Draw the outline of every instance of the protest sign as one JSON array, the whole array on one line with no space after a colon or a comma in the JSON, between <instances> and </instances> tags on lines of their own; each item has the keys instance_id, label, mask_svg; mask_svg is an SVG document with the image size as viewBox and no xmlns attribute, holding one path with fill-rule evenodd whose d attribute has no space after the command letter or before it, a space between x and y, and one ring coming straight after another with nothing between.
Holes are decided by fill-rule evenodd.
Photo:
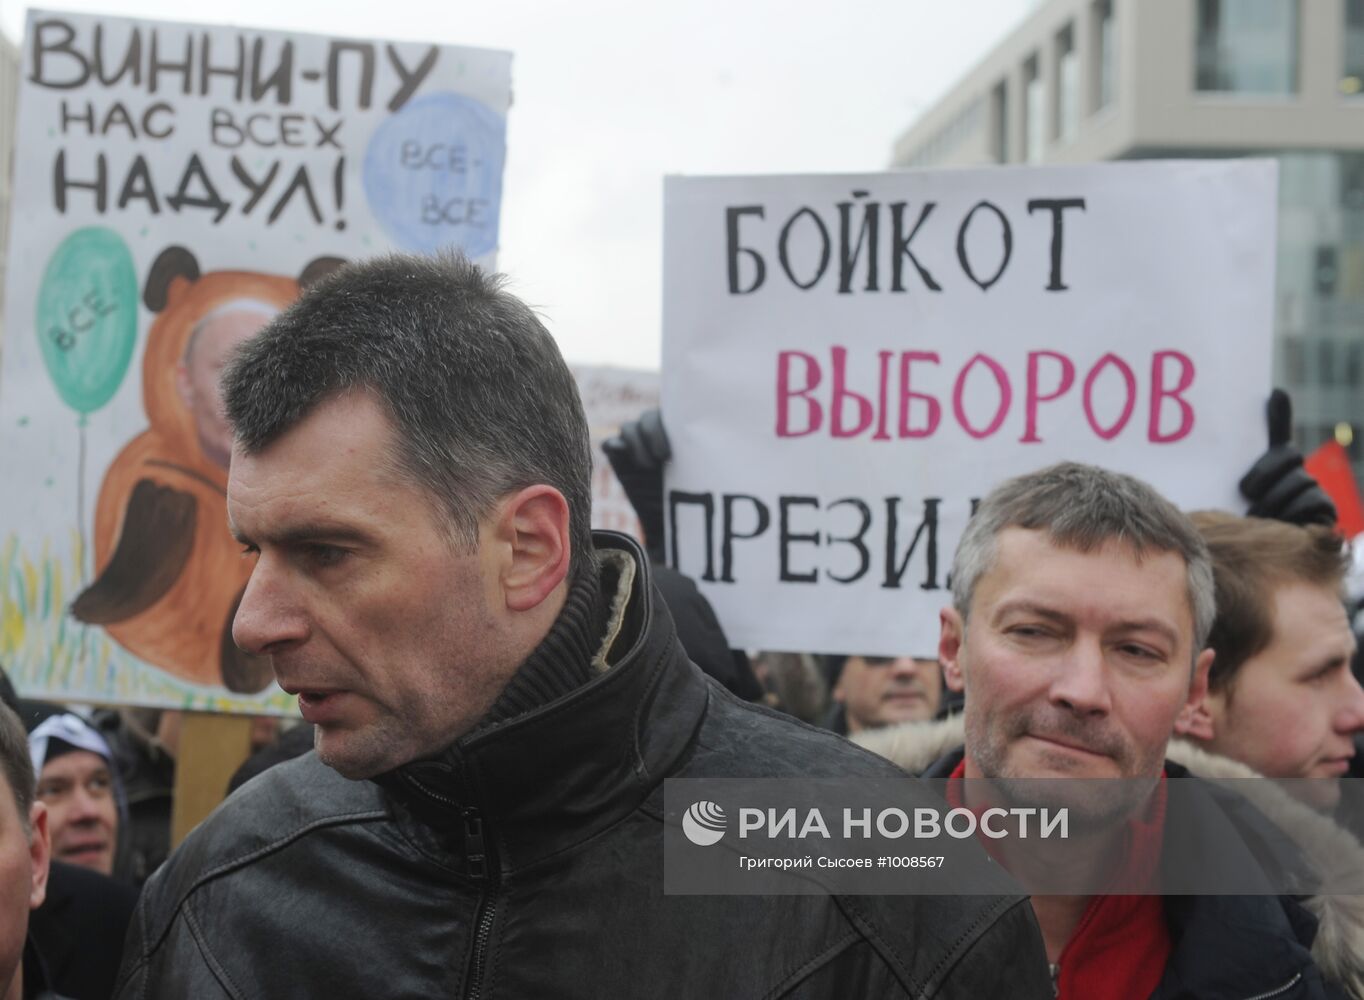
<instances>
[{"instance_id":1,"label":"protest sign","mask_svg":"<svg viewBox=\"0 0 1364 1000\"><path fill-rule=\"evenodd\" d=\"M452 245L490 265L497 247L511 55L465 48L32 11L23 47L0 396L0 443L6 482L0 493L0 659L25 696L231 711L282 710L291 703L272 683L268 662L242 654L230 641L231 620L252 564L227 532L224 497L229 440L215 381L230 350L341 261L395 249L428 252Z\"/></svg>"},{"instance_id":2,"label":"protest sign","mask_svg":"<svg viewBox=\"0 0 1364 1000\"><path fill-rule=\"evenodd\" d=\"M627 369L604 366L571 365L571 369L581 396L590 432L593 468L592 481L592 528L619 531L642 539L639 521L634 509L601 449L602 442L616 434L624 423L638 418L645 410L659 407L659 373L652 371Z\"/></svg>"},{"instance_id":3,"label":"protest sign","mask_svg":"<svg viewBox=\"0 0 1364 1000\"><path fill-rule=\"evenodd\" d=\"M811 177L669 178L665 190L663 415L674 449L666 496L669 562L698 581L735 645L810 652L933 655L953 552L975 502L1001 479L1065 459L1092 463L1145 478L1182 507L1238 507L1234 484L1265 445L1263 406L1269 390L1274 283L1276 168L1272 161L1230 160Z\"/></svg>"}]
</instances>

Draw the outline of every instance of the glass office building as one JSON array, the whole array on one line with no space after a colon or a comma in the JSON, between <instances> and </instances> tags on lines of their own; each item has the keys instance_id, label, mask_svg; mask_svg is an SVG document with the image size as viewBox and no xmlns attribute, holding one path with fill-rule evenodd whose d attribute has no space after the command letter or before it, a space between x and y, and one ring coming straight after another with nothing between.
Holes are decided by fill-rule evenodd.
<instances>
[{"instance_id":1,"label":"glass office building","mask_svg":"<svg viewBox=\"0 0 1364 1000\"><path fill-rule=\"evenodd\" d=\"M1071 163L1144 158L1274 156L1281 165L1273 377L1293 395L1295 442L1306 451L1333 437L1341 422L1353 426L1352 457L1364 460L1364 0L1048 0L1035 6L1017 28L895 142L895 166L963 166L1018 162Z\"/></svg>"}]
</instances>

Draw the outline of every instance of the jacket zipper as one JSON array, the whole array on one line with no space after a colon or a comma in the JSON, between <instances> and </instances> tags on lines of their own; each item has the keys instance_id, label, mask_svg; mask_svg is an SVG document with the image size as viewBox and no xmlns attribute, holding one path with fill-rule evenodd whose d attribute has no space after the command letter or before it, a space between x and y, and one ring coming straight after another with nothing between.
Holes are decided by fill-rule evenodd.
<instances>
[{"instance_id":1,"label":"jacket zipper","mask_svg":"<svg viewBox=\"0 0 1364 1000\"><path fill-rule=\"evenodd\" d=\"M483 981L486 968L486 955L496 915L493 879L494 870L488 857L482 818L477 809L467 808L463 810L465 854L469 876L483 887L475 920L475 932L464 1000L481 1000L483 993Z\"/></svg>"},{"instance_id":2,"label":"jacket zipper","mask_svg":"<svg viewBox=\"0 0 1364 1000\"><path fill-rule=\"evenodd\" d=\"M1302 978L1302 973L1296 973L1287 983L1276 989L1267 992L1263 992L1247 998L1245 1000L1270 1000L1275 997L1281 996L1295 986Z\"/></svg>"},{"instance_id":3,"label":"jacket zipper","mask_svg":"<svg viewBox=\"0 0 1364 1000\"><path fill-rule=\"evenodd\" d=\"M485 836L481 814L475 807L463 807L462 813L467 875L482 888L474 922L475 932L472 952L464 996L465 1000L482 1000L486 955L496 915L494 896L496 886L494 881L495 869L488 855L489 846ZM408 782L424 795L450 806L458 806L453 800L437 792L415 778L407 775Z\"/></svg>"}]
</instances>

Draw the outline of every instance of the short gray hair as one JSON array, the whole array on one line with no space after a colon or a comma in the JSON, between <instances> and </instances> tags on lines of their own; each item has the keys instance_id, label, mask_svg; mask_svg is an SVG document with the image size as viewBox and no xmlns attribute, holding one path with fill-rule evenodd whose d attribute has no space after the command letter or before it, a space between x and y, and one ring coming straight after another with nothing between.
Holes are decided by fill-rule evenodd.
<instances>
[{"instance_id":1,"label":"short gray hair","mask_svg":"<svg viewBox=\"0 0 1364 1000\"><path fill-rule=\"evenodd\" d=\"M1214 577L1208 548L1189 517L1145 483L1131 476L1068 461L1003 482L983 499L968 524L954 557L951 583L954 608L966 621L977 583L995 562L998 536L1009 527L1043 531L1059 546L1089 553L1111 540L1129 545L1139 556L1151 552L1172 552L1182 557L1186 566L1188 600L1194 624L1194 656L1206 646L1215 617Z\"/></svg>"},{"instance_id":2,"label":"short gray hair","mask_svg":"<svg viewBox=\"0 0 1364 1000\"><path fill-rule=\"evenodd\" d=\"M324 401L356 388L374 393L395 425L398 443L397 468L449 517L456 539L471 547L477 543L479 521L502 496L531 485L548 484L563 493L569 507L572 565L577 574L590 572L595 563L590 524L592 458L588 427L575 382L550 334L526 305L503 289L501 278L481 270L462 255L452 252L433 257L397 254L348 265L309 286L300 299L242 347L223 375L224 403L239 446L254 454L286 432Z\"/></svg>"}]
</instances>

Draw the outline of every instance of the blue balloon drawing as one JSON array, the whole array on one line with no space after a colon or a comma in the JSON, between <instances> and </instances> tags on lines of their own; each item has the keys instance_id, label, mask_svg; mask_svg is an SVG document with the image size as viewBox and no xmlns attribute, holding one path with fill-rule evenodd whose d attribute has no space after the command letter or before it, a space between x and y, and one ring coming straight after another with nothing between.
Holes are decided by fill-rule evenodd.
<instances>
[{"instance_id":1,"label":"blue balloon drawing","mask_svg":"<svg viewBox=\"0 0 1364 1000\"><path fill-rule=\"evenodd\" d=\"M436 92L411 101L376 129L365 152L362 181L370 210L392 240L405 250L429 253L453 245L475 259L496 249L505 147L505 118L473 98L453 92Z\"/></svg>"},{"instance_id":2,"label":"blue balloon drawing","mask_svg":"<svg viewBox=\"0 0 1364 1000\"><path fill-rule=\"evenodd\" d=\"M35 324L42 358L61 400L84 417L106 405L122 383L133 355L137 336L138 283L131 253L118 233L106 227L85 227L72 232L49 258L37 297Z\"/></svg>"}]
</instances>

